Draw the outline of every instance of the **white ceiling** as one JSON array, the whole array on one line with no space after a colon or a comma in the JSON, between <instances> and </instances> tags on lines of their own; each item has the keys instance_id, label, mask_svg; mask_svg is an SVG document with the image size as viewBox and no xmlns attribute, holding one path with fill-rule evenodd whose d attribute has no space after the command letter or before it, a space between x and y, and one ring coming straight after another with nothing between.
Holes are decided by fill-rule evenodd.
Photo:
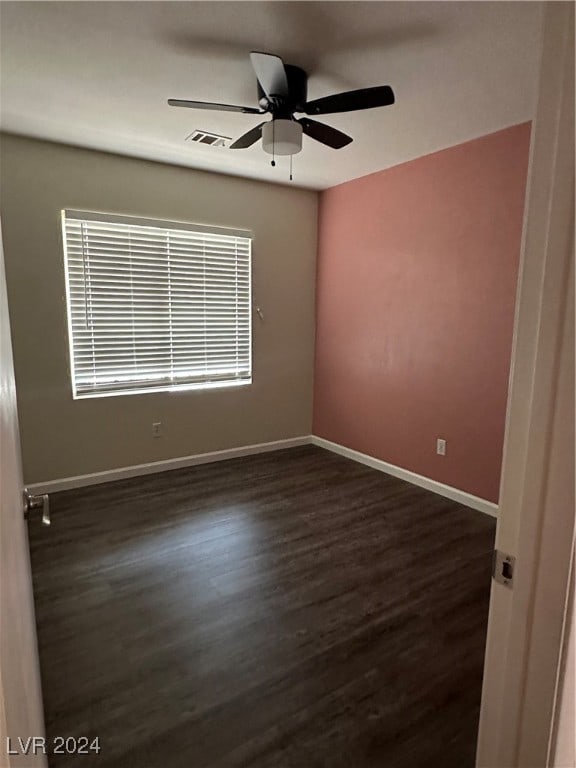
<instances>
[{"instance_id":1,"label":"white ceiling","mask_svg":"<svg viewBox=\"0 0 576 768\"><path fill-rule=\"evenodd\" d=\"M5 131L219 172L288 183L287 158L280 159L274 170L260 143L245 151L186 144L184 138L197 128L236 138L262 120L259 116L169 108L165 100L170 97L257 106L255 79L248 56L251 49L274 53L309 71L309 99L347 90L390 83L398 101L393 107L325 117L324 121L354 136L354 143L341 150L331 150L305 137L303 151L294 158L294 185L322 189L530 119L534 115L542 5L536 2L263 2L2 2L0 6L1 36L1 127Z\"/></svg>"}]
</instances>

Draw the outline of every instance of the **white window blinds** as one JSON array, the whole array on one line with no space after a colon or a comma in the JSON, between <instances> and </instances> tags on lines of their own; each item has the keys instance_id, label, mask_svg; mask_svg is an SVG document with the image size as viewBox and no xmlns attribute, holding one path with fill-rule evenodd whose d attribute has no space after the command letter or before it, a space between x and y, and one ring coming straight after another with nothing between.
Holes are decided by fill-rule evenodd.
<instances>
[{"instance_id":1,"label":"white window blinds","mask_svg":"<svg viewBox=\"0 0 576 768\"><path fill-rule=\"evenodd\" d=\"M63 221L73 393L77 397L183 388L196 388L250 383L251 378L251 233L206 228L169 222L153 221L74 211L63 211Z\"/></svg>"}]
</instances>

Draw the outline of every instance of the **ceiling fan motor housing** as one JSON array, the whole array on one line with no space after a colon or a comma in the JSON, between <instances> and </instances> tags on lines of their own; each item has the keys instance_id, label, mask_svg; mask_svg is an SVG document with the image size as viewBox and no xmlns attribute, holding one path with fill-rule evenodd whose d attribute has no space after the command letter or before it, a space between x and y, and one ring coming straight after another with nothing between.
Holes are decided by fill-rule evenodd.
<instances>
[{"instance_id":1,"label":"ceiling fan motor housing","mask_svg":"<svg viewBox=\"0 0 576 768\"><path fill-rule=\"evenodd\" d=\"M307 101L307 73L302 69L296 66L290 65L285 65L286 76L288 83L288 96L286 96L274 101L270 101L267 97L262 88L259 81L257 81L258 95L258 100L261 107L265 110L269 106L274 116L290 118L292 113L299 110Z\"/></svg>"}]
</instances>

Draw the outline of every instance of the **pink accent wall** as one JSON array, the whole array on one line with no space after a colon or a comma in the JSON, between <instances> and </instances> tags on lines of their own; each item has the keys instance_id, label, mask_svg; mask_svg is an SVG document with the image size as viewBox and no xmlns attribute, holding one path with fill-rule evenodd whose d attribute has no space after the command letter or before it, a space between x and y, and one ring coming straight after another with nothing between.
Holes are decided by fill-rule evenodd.
<instances>
[{"instance_id":1,"label":"pink accent wall","mask_svg":"<svg viewBox=\"0 0 576 768\"><path fill-rule=\"evenodd\" d=\"M525 123L326 190L320 200L314 419L314 434L497 503L501 465L516 288L530 141L530 123ZM447 439L447 456L436 455L437 437Z\"/></svg>"}]
</instances>

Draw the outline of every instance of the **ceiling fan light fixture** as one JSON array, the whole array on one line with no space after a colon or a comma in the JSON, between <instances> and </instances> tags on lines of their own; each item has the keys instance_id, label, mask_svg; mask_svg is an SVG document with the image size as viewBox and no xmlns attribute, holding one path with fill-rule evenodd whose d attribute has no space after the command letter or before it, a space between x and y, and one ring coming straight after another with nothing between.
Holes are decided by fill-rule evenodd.
<instances>
[{"instance_id":1,"label":"ceiling fan light fixture","mask_svg":"<svg viewBox=\"0 0 576 768\"><path fill-rule=\"evenodd\" d=\"M263 150L272 155L291 155L299 153L302 148L302 137L303 129L301 124L295 120L285 119L275 119L263 125L262 132Z\"/></svg>"}]
</instances>

